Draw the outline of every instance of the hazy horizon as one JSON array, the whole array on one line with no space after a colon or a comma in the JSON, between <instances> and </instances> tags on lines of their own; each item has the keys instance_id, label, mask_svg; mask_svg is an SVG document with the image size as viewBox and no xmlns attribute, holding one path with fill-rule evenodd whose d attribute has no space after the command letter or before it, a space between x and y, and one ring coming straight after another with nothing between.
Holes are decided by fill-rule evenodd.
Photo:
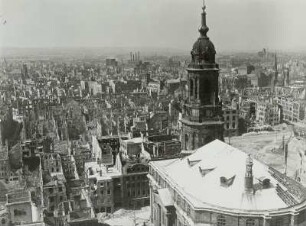
<instances>
[{"instance_id":1,"label":"hazy horizon","mask_svg":"<svg viewBox=\"0 0 306 226\"><path fill-rule=\"evenodd\" d=\"M147 48L174 49L188 54L199 35L197 30L200 24L200 19L202 0L63 0L0 0L1 7L0 16L0 48L108 48L127 48L134 49ZM300 0L207 0L207 24L210 29L208 35L215 45L217 52L237 52L260 51L263 47L271 50L290 51L306 50L306 15L303 11L306 7L306 1Z\"/></svg>"}]
</instances>

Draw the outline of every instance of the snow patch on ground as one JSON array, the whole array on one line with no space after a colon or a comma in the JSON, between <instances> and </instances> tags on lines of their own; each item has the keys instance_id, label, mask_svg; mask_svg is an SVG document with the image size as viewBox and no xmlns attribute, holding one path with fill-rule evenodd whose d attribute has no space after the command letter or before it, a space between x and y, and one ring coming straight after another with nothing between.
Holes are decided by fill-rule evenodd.
<instances>
[{"instance_id":1,"label":"snow patch on ground","mask_svg":"<svg viewBox=\"0 0 306 226\"><path fill-rule=\"evenodd\" d=\"M143 226L153 226L150 222L150 208L149 206L136 210L132 210L120 209L116 211L112 214L99 214L98 216L99 222L100 222L111 225L112 226L136 226L134 225Z\"/></svg>"}]
</instances>

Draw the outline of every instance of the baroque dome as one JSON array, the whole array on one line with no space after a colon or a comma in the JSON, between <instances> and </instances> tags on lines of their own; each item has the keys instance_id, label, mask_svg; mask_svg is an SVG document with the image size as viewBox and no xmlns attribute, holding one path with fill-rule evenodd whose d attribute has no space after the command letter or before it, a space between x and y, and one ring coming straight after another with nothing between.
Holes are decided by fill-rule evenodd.
<instances>
[{"instance_id":1,"label":"baroque dome","mask_svg":"<svg viewBox=\"0 0 306 226\"><path fill-rule=\"evenodd\" d=\"M192 63L197 64L215 64L215 57L216 51L214 45L207 36L207 31L208 33L209 29L206 24L206 6L204 5L202 9L203 9L203 11L201 15L201 27L199 28L200 36L194 44L191 53L192 59Z\"/></svg>"},{"instance_id":2,"label":"baroque dome","mask_svg":"<svg viewBox=\"0 0 306 226\"><path fill-rule=\"evenodd\" d=\"M204 37L197 38L199 39L194 43L191 53L192 59L193 62L206 63L215 63L215 57L216 51L213 43L211 42L209 38L204 36Z\"/></svg>"}]
</instances>

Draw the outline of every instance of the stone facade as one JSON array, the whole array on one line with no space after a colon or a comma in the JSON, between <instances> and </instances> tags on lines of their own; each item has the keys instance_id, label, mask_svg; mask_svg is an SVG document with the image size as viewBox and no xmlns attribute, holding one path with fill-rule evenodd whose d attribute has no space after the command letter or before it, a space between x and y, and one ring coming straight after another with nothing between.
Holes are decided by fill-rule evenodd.
<instances>
[{"instance_id":1,"label":"stone facade","mask_svg":"<svg viewBox=\"0 0 306 226\"><path fill-rule=\"evenodd\" d=\"M22 189L7 194L7 200L6 207L10 217L10 223L14 224L15 225L20 225L29 224L37 222L42 222L41 215L39 210L36 205L32 202L31 198L31 193Z\"/></svg>"},{"instance_id":2,"label":"stone facade","mask_svg":"<svg viewBox=\"0 0 306 226\"><path fill-rule=\"evenodd\" d=\"M62 174L63 172L61 160L60 155L57 153L46 153L48 154L43 154L41 159L42 161L42 165L44 169L45 170L50 172L48 173L55 174Z\"/></svg>"},{"instance_id":3,"label":"stone facade","mask_svg":"<svg viewBox=\"0 0 306 226\"><path fill-rule=\"evenodd\" d=\"M232 136L237 136L239 135L238 126L239 113L239 109L231 108L224 108L223 110L224 128L224 135L229 137Z\"/></svg>"},{"instance_id":4,"label":"stone facade","mask_svg":"<svg viewBox=\"0 0 306 226\"><path fill-rule=\"evenodd\" d=\"M278 125L280 122L280 116L281 112L279 106L275 103L257 102L256 105L256 119L260 124L265 125L273 125L271 126Z\"/></svg>"},{"instance_id":5,"label":"stone facade","mask_svg":"<svg viewBox=\"0 0 306 226\"><path fill-rule=\"evenodd\" d=\"M0 143L0 179L6 179L9 175L9 165L8 150L7 146L2 146Z\"/></svg>"},{"instance_id":6,"label":"stone facade","mask_svg":"<svg viewBox=\"0 0 306 226\"><path fill-rule=\"evenodd\" d=\"M222 137L223 139L223 123L217 124L211 124L203 123L199 124L195 123L191 123L187 121L182 120L182 149L185 150L194 150L204 145L205 144L210 142L217 138L221 139Z\"/></svg>"},{"instance_id":7,"label":"stone facade","mask_svg":"<svg viewBox=\"0 0 306 226\"><path fill-rule=\"evenodd\" d=\"M294 98L279 97L277 98L277 102L281 107L281 117L283 121L291 123L292 122L298 122L302 120L305 120L306 104L301 101L297 100L292 99Z\"/></svg>"},{"instance_id":8,"label":"stone facade","mask_svg":"<svg viewBox=\"0 0 306 226\"><path fill-rule=\"evenodd\" d=\"M86 174L85 176L90 189L89 192L94 209L96 213L101 212L113 213L116 209L124 207L133 209L150 204L149 203L149 185L147 176L148 170L148 166L140 163L130 164L122 167L118 156L116 166L112 167L106 167L93 162L89 162L85 164Z\"/></svg>"},{"instance_id":9,"label":"stone facade","mask_svg":"<svg viewBox=\"0 0 306 226\"><path fill-rule=\"evenodd\" d=\"M48 183L43 187L44 203L46 204L47 208L48 211L52 213L56 210L57 210L59 206L62 202L67 201L66 191L66 187L62 181L58 181L56 180Z\"/></svg>"}]
</instances>

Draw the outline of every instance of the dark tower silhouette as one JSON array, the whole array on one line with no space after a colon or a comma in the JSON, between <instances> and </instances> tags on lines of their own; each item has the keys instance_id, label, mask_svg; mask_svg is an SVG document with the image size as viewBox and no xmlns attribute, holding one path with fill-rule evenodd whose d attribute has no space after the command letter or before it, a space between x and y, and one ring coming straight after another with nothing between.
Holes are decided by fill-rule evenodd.
<instances>
[{"instance_id":1,"label":"dark tower silhouette","mask_svg":"<svg viewBox=\"0 0 306 226\"><path fill-rule=\"evenodd\" d=\"M28 69L26 64L23 64L21 71L22 81L23 84L26 84L26 79L28 79L29 78L28 73Z\"/></svg>"},{"instance_id":2,"label":"dark tower silhouette","mask_svg":"<svg viewBox=\"0 0 306 226\"><path fill-rule=\"evenodd\" d=\"M283 75L284 79L284 85L285 87L290 85L289 69L290 68L285 68L283 72L284 76Z\"/></svg>"},{"instance_id":3,"label":"dark tower silhouette","mask_svg":"<svg viewBox=\"0 0 306 226\"><path fill-rule=\"evenodd\" d=\"M188 74L188 90L187 99L183 105L182 124L182 131L181 138L183 150L194 150L216 139L223 140L223 121L221 120L222 116L222 104L218 97L218 88L219 66L215 62L215 56L216 52L213 44L206 35L209 29L206 24L206 13L205 11L206 7L204 3L202 15L201 14L202 20L201 27L199 28L200 36L193 46L191 53L192 61L187 68Z\"/></svg>"},{"instance_id":4,"label":"dark tower silhouette","mask_svg":"<svg viewBox=\"0 0 306 226\"><path fill-rule=\"evenodd\" d=\"M274 72L273 87L274 90L274 87L278 85L277 82L278 84L278 71L277 64L278 66L277 59L277 55L275 52L274 67Z\"/></svg>"}]
</instances>

